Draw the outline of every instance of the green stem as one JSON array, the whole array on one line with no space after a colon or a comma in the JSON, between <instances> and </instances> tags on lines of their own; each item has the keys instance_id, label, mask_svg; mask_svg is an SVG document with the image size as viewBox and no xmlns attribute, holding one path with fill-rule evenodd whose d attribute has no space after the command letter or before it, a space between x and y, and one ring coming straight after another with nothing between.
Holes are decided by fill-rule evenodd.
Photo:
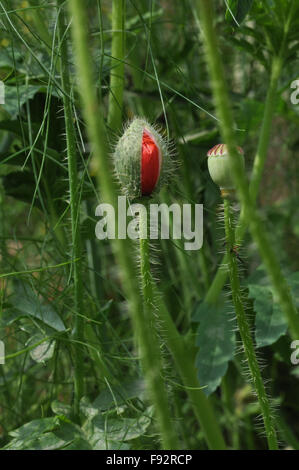
<instances>
[{"instance_id":1,"label":"green stem","mask_svg":"<svg viewBox=\"0 0 299 470\"><path fill-rule=\"evenodd\" d=\"M141 283L144 309L143 314L143 320L146 340L143 344L143 350L144 370L148 385L155 408L157 418L161 432L162 441L165 449L177 449L178 446L174 428L171 422L171 418L169 408L169 401L162 376L162 360L159 341L155 324L157 320L155 316L155 302L151 272L150 261L150 254L147 223L147 210L141 210L139 215L140 245L140 265Z\"/></svg>"},{"instance_id":2,"label":"green stem","mask_svg":"<svg viewBox=\"0 0 299 470\"><path fill-rule=\"evenodd\" d=\"M248 186L244 169L236 147L236 142L234 132L234 123L227 90L222 63L218 48L216 33L213 26L213 11L211 2L207 0L197 0L197 5L200 9L206 49L206 56L212 80L212 85L216 108L218 112L220 120L220 125L222 136L228 147L232 174L234 179L243 210L245 219L249 224L249 228L254 239L257 244L260 253L271 279L273 287L279 302L288 322L291 334L296 340L299 336L299 317L294 304L289 288L283 275L277 258L261 220L255 209L255 204L251 197Z\"/></svg>"},{"instance_id":3,"label":"green stem","mask_svg":"<svg viewBox=\"0 0 299 470\"><path fill-rule=\"evenodd\" d=\"M171 353L178 371L181 376L195 414L201 426L207 442L210 449L217 450L222 450L226 448L219 424L214 413L211 403L200 388L194 363L194 358L188 344L179 333L161 297L155 287L154 291L156 299L160 299L159 303L158 312L159 318L163 326L163 333L166 345Z\"/></svg>"},{"instance_id":4,"label":"green stem","mask_svg":"<svg viewBox=\"0 0 299 470\"><path fill-rule=\"evenodd\" d=\"M84 393L84 357L82 348L79 344L83 344L84 340L83 303L82 261L81 260L82 255L80 231L80 199L78 179L76 137L73 121L72 104L68 97L71 93L71 85L68 64L67 42L64 36L66 28L64 11L62 6L65 0L58 0L57 2L60 9L58 20L58 28L60 44L61 60L61 84L64 92L63 97L64 112L67 147L67 153L71 216L72 251L72 258L76 260L72 266L73 274L75 305L75 315L73 333L73 339L78 343L73 349L74 359L74 415L79 420L79 410L80 400Z\"/></svg>"},{"instance_id":5,"label":"green stem","mask_svg":"<svg viewBox=\"0 0 299 470\"><path fill-rule=\"evenodd\" d=\"M121 128L122 120L123 97L124 87L124 78L125 42L125 0L113 0L112 5L112 38L111 57L110 87L108 113L108 125L113 131L117 131Z\"/></svg>"},{"instance_id":6,"label":"green stem","mask_svg":"<svg viewBox=\"0 0 299 470\"><path fill-rule=\"evenodd\" d=\"M262 124L257 151L254 161L250 184L250 190L252 198L256 202L259 190L267 154L271 132L273 117L275 112L277 100L277 90L278 82L282 67L282 59L279 57L274 57L272 61L271 77L268 91L266 101ZM210 303L217 301L227 279L227 270L222 267L227 264L227 255L225 255L209 288L205 297L205 302ZM236 239L238 244L241 244L246 232L248 225L243 212L242 213L236 229Z\"/></svg>"},{"instance_id":7,"label":"green stem","mask_svg":"<svg viewBox=\"0 0 299 470\"><path fill-rule=\"evenodd\" d=\"M271 67L270 80L265 105L261 129L260 131L257 151L254 160L249 189L254 203L257 199L259 190L264 168L268 150L272 127L272 123L276 108L278 95L277 91L279 78L281 74L285 49L285 39L289 29L292 15L291 10L284 31L284 38L278 55L273 57ZM208 304L217 301L226 281L227 275L227 270L223 269L223 265L227 264L227 256L225 255L211 284L206 295L205 300ZM247 229L247 223L242 212L236 231L237 244L241 244Z\"/></svg>"},{"instance_id":8,"label":"green stem","mask_svg":"<svg viewBox=\"0 0 299 470\"><path fill-rule=\"evenodd\" d=\"M89 139L93 146L94 153L93 168L97 177L102 198L106 202L117 208L116 194L112 177L112 171L109 167L107 138L106 133L102 110L96 97L93 79L93 70L88 47L88 20L85 6L81 0L70 0L69 5L73 20L72 29L77 69L77 74L80 81L80 91L83 108ZM149 347L148 342L148 335L145 327L142 300L141 295L136 286L137 273L135 259L133 255L126 239L116 238L113 242L112 246L114 254L120 265L124 290L129 303L129 310L132 320L135 333L140 348L142 364L146 364L146 354ZM116 234L118 229L116 224Z\"/></svg>"},{"instance_id":9,"label":"green stem","mask_svg":"<svg viewBox=\"0 0 299 470\"><path fill-rule=\"evenodd\" d=\"M272 418L270 404L264 386L262 378L255 353L254 346L250 332L250 328L246 317L244 307L242 302L242 298L236 257L233 251L235 244L235 237L229 199L225 197L224 202L224 215L228 264L233 303L236 315L239 330L251 374L253 386L257 395L263 418L269 449L274 450L278 449L275 427Z\"/></svg>"},{"instance_id":10,"label":"green stem","mask_svg":"<svg viewBox=\"0 0 299 470\"><path fill-rule=\"evenodd\" d=\"M88 23L86 9L81 0L70 0L69 5L73 20L72 29L78 77L80 81L80 89L84 115L87 125L88 136L94 150L94 160L93 167L98 180L101 191L102 199L116 207L116 199L111 170L108 163L108 153L106 133L102 110L96 98L95 89L93 81L93 70L88 47ZM190 360L186 360L186 347L175 326L167 310L161 311L161 317L166 326L167 332L168 347L175 356L175 361L186 386L191 387L188 391L189 396L193 397L192 402L193 406L197 406L198 417L202 407L202 422L206 423L206 433L209 437L210 447L215 448L224 448L225 446L218 424L211 410L210 404L199 387L193 362L193 357L189 356ZM136 336L140 346L146 343L146 332L144 328L143 308L140 294L136 286L137 271L133 256L126 240L116 238L112 246L121 269L124 289L129 302L129 308Z\"/></svg>"}]
</instances>

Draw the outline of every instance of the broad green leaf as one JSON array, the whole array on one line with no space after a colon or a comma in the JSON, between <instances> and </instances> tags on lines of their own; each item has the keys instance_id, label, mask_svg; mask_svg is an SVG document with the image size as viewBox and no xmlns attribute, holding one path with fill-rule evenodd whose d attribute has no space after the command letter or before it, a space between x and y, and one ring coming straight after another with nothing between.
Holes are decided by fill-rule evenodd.
<instances>
[{"instance_id":1,"label":"broad green leaf","mask_svg":"<svg viewBox=\"0 0 299 470\"><path fill-rule=\"evenodd\" d=\"M58 416L51 418L44 418L32 421L13 431L10 434L13 438L11 442L4 448L8 450L49 450L66 449L91 450L92 448L88 442L84 433L77 425L68 421L62 416Z\"/></svg>"},{"instance_id":2,"label":"broad green leaf","mask_svg":"<svg viewBox=\"0 0 299 470\"><path fill-rule=\"evenodd\" d=\"M51 408L54 414L58 415L62 415L67 416L65 417L71 416L72 410L72 409L71 405L63 403L57 400L54 400L51 404Z\"/></svg>"},{"instance_id":3,"label":"broad green leaf","mask_svg":"<svg viewBox=\"0 0 299 470\"><path fill-rule=\"evenodd\" d=\"M34 439L32 438L37 437L42 433L53 430L58 425L59 421L59 417L53 417L47 418L37 419L25 424L17 429L10 432L10 436L20 439L26 440L29 438Z\"/></svg>"},{"instance_id":4,"label":"broad green leaf","mask_svg":"<svg viewBox=\"0 0 299 470\"><path fill-rule=\"evenodd\" d=\"M253 0L227 0L227 3L226 1L228 7L226 13L226 20L231 23L232 23L236 26L240 25L240 24L245 18L249 12L253 4Z\"/></svg>"},{"instance_id":5,"label":"broad green leaf","mask_svg":"<svg viewBox=\"0 0 299 470\"><path fill-rule=\"evenodd\" d=\"M87 422L84 431L89 438L89 442L95 447L99 441L125 442L139 437L144 435L152 420L152 408L149 407L147 415L143 414L136 418L118 417L116 418L109 415L97 415L92 420Z\"/></svg>"},{"instance_id":6,"label":"broad green leaf","mask_svg":"<svg viewBox=\"0 0 299 470\"><path fill-rule=\"evenodd\" d=\"M37 419L32 421L14 430L9 433L13 439L4 449L22 449L27 447L25 446L30 446L39 436L46 432L53 431L59 424L59 417L54 417L50 418Z\"/></svg>"},{"instance_id":7,"label":"broad green leaf","mask_svg":"<svg viewBox=\"0 0 299 470\"><path fill-rule=\"evenodd\" d=\"M36 85L20 85L19 87L13 86L5 86L5 103L3 107L8 114L14 119L18 116L20 109L26 102L34 97L40 90L42 86Z\"/></svg>"},{"instance_id":8,"label":"broad green leaf","mask_svg":"<svg viewBox=\"0 0 299 470\"><path fill-rule=\"evenodd\" d=\"M263 347L272 344L287 331L287 324L284 316L279 306L275 303L273 301L272 291L270 287L257 285L249 285L249 297L254 299L254 309L256 313L256 319L255 323L256 327L255 335L257 347Z\"/></svg>"},{"instance_id":9,"label":"broad green leaf","mask_svg":"<svg viewBox=\"0 0 299 470\"><path fill-rule=\"evenodd\" d=\"M280 337L286 333L287 329L287 322L284 314L278 302L273 295L273 290L270 285L252 284L248 284L249 293L249 297L253 299L254 309L256 313L256 317L255 324L256 328L255 335L257 347L262 347L270 345L276 342ZM299 271L286 278L297 307L299 306Z\"/></svg>"},{"instance_id":10,"label":"broad green leaf","mask_svg":"<svg viewBox=\"0 0 299 470\"><path fill-rule=\"evenodd\" d=\"M15 295L12 301L12 303L19 312L24 316L31 316L38 319L57 331L65 331L65 327L60 317L53 308L51 304L47 303L43 303L40 299L34 292L28 284L23 283L19 281L15 281Z\"/></svg>"},{"instance_id":11,"label":"broad green leaf","mask_svg":"<svg viewBox=\"0 0 299 470\"><path fill-rule=\"evenodd\" d=\"M101 438L95 442L93 446L93 450L129 450L130 448L129 444L128 444L124 442L116 442L109 440Z\"/></svg>"},{"instance_id":12,"label":"broad green leaf","mask_svg":"<svg viewBox=\"0 0 299 470\"><path fill-rule=\"evenodd\" d=\"M1 48L0 53L0 68L14 68L14 61L10 54L9 53L9 48ZM18 53L20 59L20 52L19 54Z\"/></svg>"},{"instance_id":13,"label":"broad green leaf","mask_svg":"<svg viewBox=\"0 0 299 470\"><path fill-rule=\"evenodd\" d=\"M216 305L210 305L203 303L198 307L193 320L199 322L199 325L196 338L196 344L199 348L196 358L196 365L199 381L205 394L209 395L214 392L221 382L222 378L225 374L228 366L228 362L234 357L235 347L235 337L234 328L235 324L232 318L232 304L224 300Z\"/></svg>"},{"instance_id":14,"label":"broad green leaf","mask_svg":"<svg viewBox=\"0 0 299 470\"><path fill-rule=\"evenodd\" d=\"M90 444L86 435L82 429L77 425L71 422L63 417L60 417L60 426L54 431L56 438L64 441L65 443L63 449L72 450L72 449L77 450L91 450L92 448L91 444Z\"/></svg>"},{"instance_id":15,"label":"broad green leaf","mask_svg":"<svg viewBox=\"0 0 299 470\"><path fill-rule=\"evenodd\" d=\"M141 398L144 393L145 387L145 382L139 379L136 379L126 383L126 382L119 386L108 388L103 390L100 394L93 402L89 407L84 409L84 412L87 413L87 416L91 414L96 411L98 413L101 411L107 410L110 408L119 406L129 400L137 397Z\"/></svg>"}]
</instances>

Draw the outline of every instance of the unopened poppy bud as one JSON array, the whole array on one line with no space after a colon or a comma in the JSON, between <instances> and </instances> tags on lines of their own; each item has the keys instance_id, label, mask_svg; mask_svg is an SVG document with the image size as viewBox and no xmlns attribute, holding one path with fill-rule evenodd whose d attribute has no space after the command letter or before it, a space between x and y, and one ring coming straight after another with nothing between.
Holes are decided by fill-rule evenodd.
<instances>
[{"instance_id":1,"label":"unopened poppy bud","mask_svg":"<svg viewBox=\"0 0 299 470\"><path fill-rule=\"evenodd\" d=\"M208 158L208 167L210 175L215 184L217 184L220 188L222 197L225 197L234 192L235 187L234 184L230 164L229 156L226 144L218 144L209 150L207 154ZM244 153L241 147L237 147L238 151L243 164L244 166Z\"/></svg>"},{"instance_id":2,"label":"unopened poppy bud","mask_svg":"<svg viewBox=\"0 0 299 470\"><path fill-rule=\"evenodd\" d=\"M139 118L135 118L129 125L117 143L113 156L116 173L121 185L123 192L131 199L135 199L144 196L150 196L154 193L159 191L165 182L165 177L168 167L171 163L167 144L153 126L148 123L145 119Z\"/></svg>"}]
</instances>

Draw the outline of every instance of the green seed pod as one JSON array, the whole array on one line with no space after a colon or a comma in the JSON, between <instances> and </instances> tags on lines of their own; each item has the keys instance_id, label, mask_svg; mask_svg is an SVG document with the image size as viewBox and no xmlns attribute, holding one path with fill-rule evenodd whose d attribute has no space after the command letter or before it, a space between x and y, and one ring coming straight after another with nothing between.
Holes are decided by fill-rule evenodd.
<instances>
[{"instance_id":1,"label":"green seed pod","mask_svg":"<svg viewBox=\"0 0 299 470\"><path fill-rule=\"evenodd\" d=\"M215 184L219 186L221 191L221 195L224 197L234 192L235 189L233 179L231 174L231 170L229 156L226 144L219 144L210 149L208 153L208 167L210 175ZM241 147L238 147L239 155L242 160L244 166L244 153Z\"/></svg>"},{"instance_id":2,"label":"green seed pod","mask_svg":"<svg viewBox=\"0 0 299 470\"><path fill-rule=\"evenodd\" d=\"M123 192L131 199L135 199L144 196L150 196L159 191L165 182L166 176L171 165L171 161L168 142L164 140L157 130L143 118L134 118L128 126L116 145L113 157L116 174L121 186Z\"/></svg>"}]
</instances>

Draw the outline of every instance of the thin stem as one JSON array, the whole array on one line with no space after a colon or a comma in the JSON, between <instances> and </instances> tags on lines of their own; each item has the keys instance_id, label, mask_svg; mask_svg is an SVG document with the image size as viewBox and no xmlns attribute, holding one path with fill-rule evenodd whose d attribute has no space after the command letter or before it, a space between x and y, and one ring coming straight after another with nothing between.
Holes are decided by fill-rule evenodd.
<instances>
[{"instance_id":1,"label":"thin stem","mask_svg":"<svg viewBox=\"0 0 299 470\"><path fill-rule=\"evenodd\" d=\"M268 91L266 101L262 124L257 151L254 161L250 184L250 191L253 201L256 202L259 190L269 145L269 141L271 133L272 123L276 107L277 99L277 90L278 82L282 67L282 59L279 57L274 57L272 61L271 77ZM222 267L227 264L227 255L225 255L222 260L215 276L205 296L205 301L208 303L216 302L225 284L227 276L227 270ZM242 213L236 229L236 239L238 244L241 244L245 235L248 225L243 212Z\"/></svg>"},{"instance_id":2,"label":"thin stem","mask_svg":"<svg viewBox=\"0 0 299 470\"><path fill-rule=\"evenodd\" d=\"M208 446L212 449L225 449L225 444L220 429L210 402L201 389L197 378L197 374L194 365L194 359L187 345L182 337L178 332L176 327L162 299L152 278L150 263L150 257L149 242L147 236L148 229L147 224L146 213L140 211L140 260L142 288L144 303L145 322L151 321L155 322L155 314L162 324L161 333L166 344L173 357L175 363L184 383L196 416L203 430ZM145 325L149 333L155 330L155 325ZM149 338L151 349L157 340L153 337ZM155 360L151 366L154 370L158 365ZM155 344L156 352L153 356L158 357L157 347ZM167 401L163 406L167 406ZM156 312L152 311L156 308Z\"/></svg>"},{"instance_id":3,"label":"thin stem","mask_svg":"<svg viewBox=\"0 0 299 470\"><path fill-rule=\"evenodd\" d=\"M220 427L210 401L201 389L197 378L197 374L194 363L194 358L189 345L182 337L179 333L163 301L156 288L154 288L155 296L159 300L158 315L163 327L163 334L166 345L171 353L178 371L181 376L195 414L201 426L207 442L210 449L217 450L222 450L226 448Z\"/></svg>"},{"instance_id":4,"label":"thin stem","mask_svg":"<svg viewBox=\"0 0 299 470\"><path fill-rule=\"evenodd\" d=\"M67 155L69 182L71 217L72 249L73 250L72 257L76 260L72 265L73 273L75 308L76 313L74 318L73 339L77 342L77 346L73 349L74 359L74 415L79 420L79 408L80 400L84 393L84 357L82 347L78 345L84 343L83 301L82 261L79 215L80 207L80 195L78 191L79 186L77 175L78 171L77 166L77 159L76 136L73 120L72 106L70 101L67 96L71 95L71 86L68 66L67 43L64 36L66 27L65 22L65 15L62 6L65 0L58 0L58 4L61 8L59 13L58 24L58 28L61 52L61 84L64 92L63 97L65 125L67 146Z\"/></svg>"},{"instance_id":5,"label":"thin stem","mask_svg":"<svg viewBox=\"0 0 299 470\"><path fill-rule=\"evenodd\" d=\"M112 38L111 57L110 87L108 111L108 125L113 131L117 131L120 129L122 122L123 94L124 90L124 78L125 42L125 0L113 0L112 5Z\"/></svg>"},{"instance_id":6,"label":"thin stem","mask_svg":"<svg viewBox=\"0 0 299 470\"><path fill-rule=\"evenodd\" d=\"M88 20L85 6L81 0L70 0L69 5L73 20L72 29L78 78L80 79L80 91L89 139L93 146L94 154L93 168L98 179L99 186L103 200L110 204L115 208L117 207L115 190L112 178L112 173L108 161L108 149L106 133L102 110L96 97L93 79L93 71L88 48ZM114 254L120 265L125 293L129 303L129 310L132 320L135 333L140 350L142 364L145 364L145 370L148 370L146 354L149 348L148 339L148 333L145 327L142 300L140 292L136 287L137 272L136 267L136 263L127 240L116 238L112 245ZM118 229L116 221L116 234Z\"/></svg>"},{"instance_id":7,"label":"thin stem","mask_svg":"<svg viewBox=\"0 0 299 470\"><path fill-rule=\"evenodd\" d=\"M107 379L115 382L115 379L109 370L105 362L104 357L100 343L93 330L91 325L87 323L86 330L83 315L83 290L82 267L81 257L82 253L82 245L80 233L80 199L78 179L76 139L71 100L67 97L71 95L71 84L67 56L67 42L65 37L66 25L66 21L63 8L64 0L58 0L58 4L61 7L58 20L58 28L61 52L61 70L62 88L64 92L63 98L65 119L67 146L70 196L73 258L77 260L73 266L73 271L75 302L75 310L76 312L73 333L73 338L78 345L82 345L85 335L89 346L90 354L95 364L101 380ZM75 367L74 382L75 386L74 403L74 410L75 416L79 417L79 403L84 391L84 371L82 346L76 346L74 349L74 363Z\"/></svg>"},{"instance_id":8,"label":"thin stem","mask_svg":"<svg viewBox=\"0 0 299 470\"><path fill-rule=\"evenodd\" d=\"M157 418L161 434L163 445L165 449L177 449L178 446L174 428L171 422L171 418L169 408L169 401L162 376L162 360L156 325L157 318L155 316L155 302L151 272L150 261L150 254L147 223L147 210L141 210L139 215L140 245L140 271L144 310L143 327L145 331L146 340L143 345L144 372L155 408Z\"/></svg>"},{"instance_id":9,"label":"thin stem","mask_svg":"<svg viewBox=\"0 0 299 470\"><path fill-rule=\"evenodd\" d=\"M93 146L94 153L93 168L97 176L102 197L105 202L112 204L115 209L117 206L115 192L107 155L108 151L106 133L102 110L96 98L95 89L93 81L93 70L88 47L88 23L86 9L81 0L69 0L69 7L73 18L72 29L78 78L80 82L79 87L89 139ZM203 416L201 420L206 423L206 433L209 437L210 448L224 448L225 446L218 423L212 413L210 404L199 387L193 362L193 357L189 356L190 360L186 360L186 347L175 326L167 310L161 310L161 317L166 326L168 346L175 356L175 361L186 386L191 387L188 391L189 395L195 397L192 401L193 406L198 406L197 411L199 416L201 406ZM115 256L119 263L121 270L124 289L129 302L129 308L136 337L140 346L147 341L144 326L142 300L136 285L137 272L135 262L127 240L116 238L112 245Z\"/></svg>"},{"instance_id":10,"label":"thin stem","mask_svg":"<svg viewBox=\"0 0 299 470\"><path fill-rule=\"evenodd\" d=\"M225 197L224 202L224 215L228 264L232 297L237 320L238 326L249 367L252 379L253 386L257 395L263 418L269 449L274 450L278 449L275 427L271 414L271 410L268 398L265 389L256 356L248 322L246 317L242 299L236 256L233 251L235 244L235 237L229 199Z\"/></svg>"},{"instance_id":11,"label":"thin stem","mask_svg":"<svg viewBox=\"0 0 299 470\"><path fill-rule=\"evenodd\" d=\"M277 91L279 78L282 70L286 43L285 38L288 33L292 16L291 8L284 30L284 37L278 55L273 57L272 60L269 86L266 99L262 123L258 143L257 151L254 160L249 189L253 201L256 202L261 182L269 145L272 127L272 123L275 113L278 95ZM227 271L221 267L227 263L227 256L225 255L209 288L205 297L205 302L210 303L217 301L226 281L227 275ZM248 224L242 212L236 231L237 244L241 244L245 235Z\"/></svg>"},{"instance_id":12,"label":"thin stem","mask_svg":"<svg viewBox=\"0 0 299 470\"><path fill-rule=\"evenodd\" d=\"M279 302L288 322L291 334L296 340L299 336L299 317L294 304L290 290L283 275L278 261L262 222L258 214L255 209L255 205L250 194L247 181L242 162L238 154L234 132L234 124L226 84L224 77L223 67L218 48L216 33L213 26L213 11L211 2L207 0L197 0L197 5L200 9L206 49L206 56L212 80L212 86L216 108L218 111L222 136L228 148L232 174L244 212L244 218L248 221L250 230L253 238L257 244L261 256L264 262L271 279L273 287Z\"/></svg>"}]
</instances>

